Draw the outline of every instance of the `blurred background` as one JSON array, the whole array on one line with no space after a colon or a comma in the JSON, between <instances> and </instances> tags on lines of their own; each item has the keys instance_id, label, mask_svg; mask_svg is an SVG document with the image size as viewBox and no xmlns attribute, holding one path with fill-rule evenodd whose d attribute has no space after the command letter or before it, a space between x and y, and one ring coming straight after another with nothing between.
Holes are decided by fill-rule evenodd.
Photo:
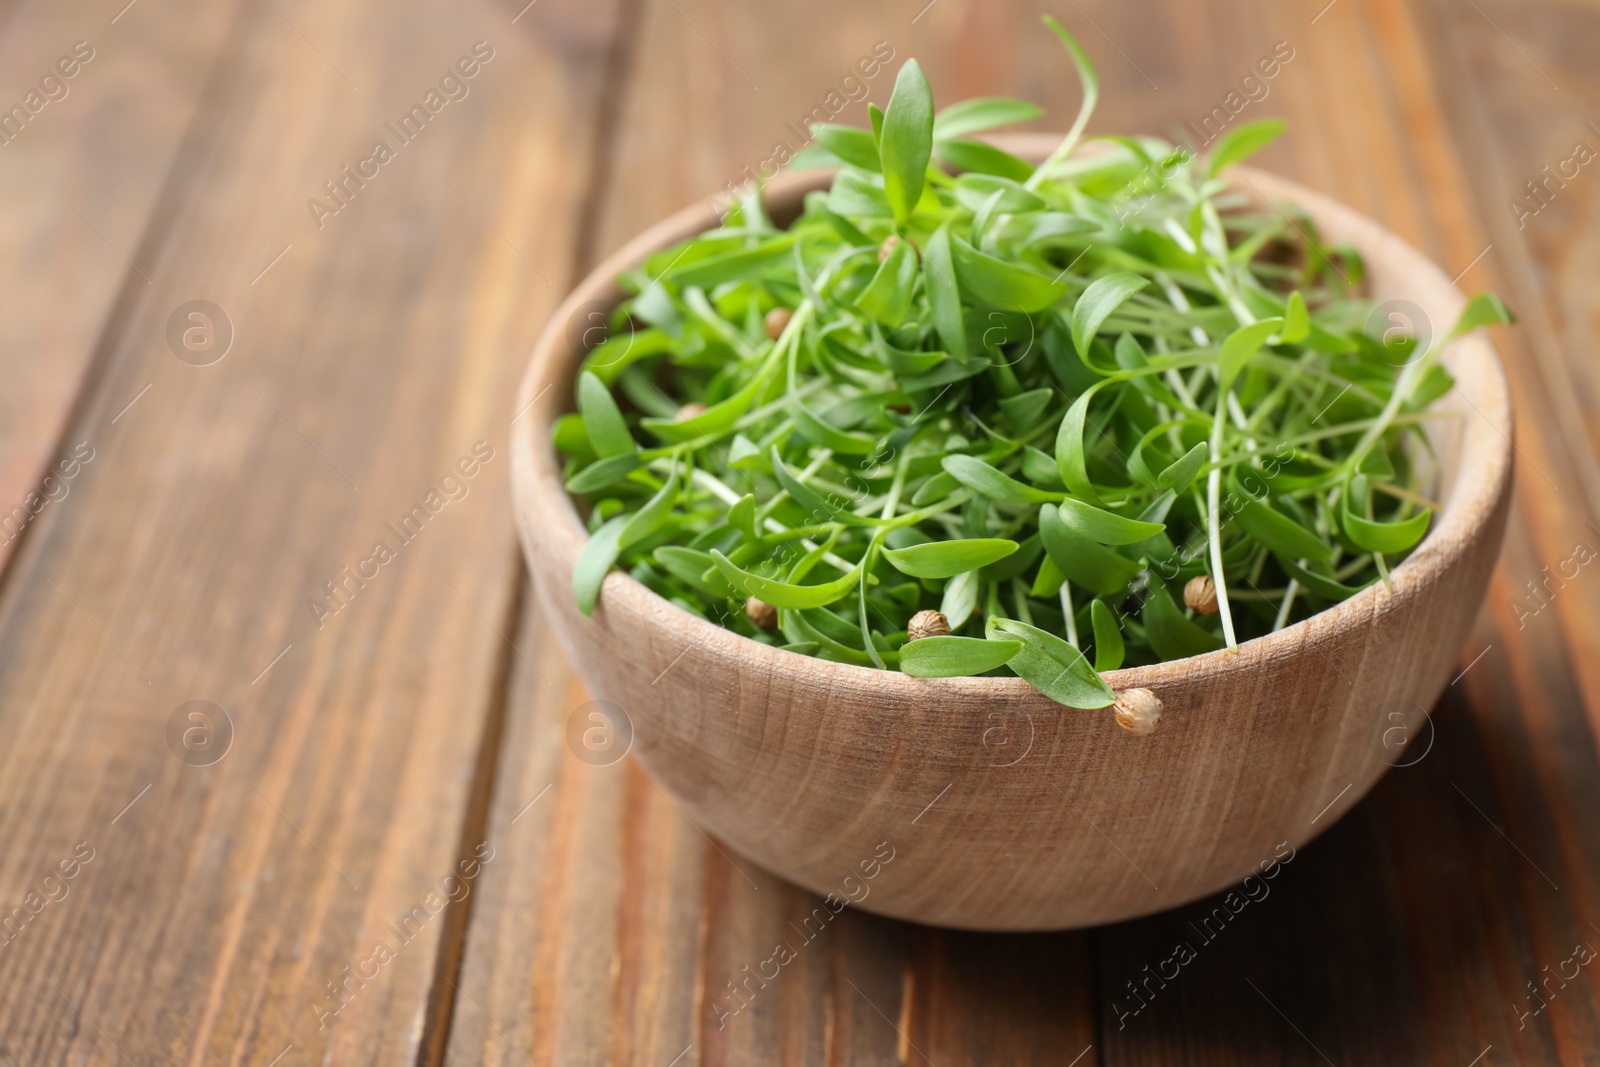
<instances>
[{"instance_id":1,"label":"blurred background","mask_svg":"<svg viewBox=\"0 0 1600 1067\"><path fill-rule=\"evenodd\" d=\"M736 3L731 0L104 0L68 5L15 0L0 7L0 361L0 1064L1078 1064L1489 1064L1594 1062L1600 1040L1593 960L1600 945L1600 581L1584 566L1600 541L1594 344L1600 8L1580 0L1114 0ZM530 605L510 519L508 442L523 361L553 308L588 267L653 221L718 194L799 147L806 117L863 125L906 57L922 62L940 104L991 93L1039 100L1057 130L1077 112L1077 79L1038 17L1057 16L1099 65L1104 96L1090 133L1157 133L1279 115L1291 129L1257 161L1369 214L1430 255L1466 290L1495 289L1522 318L1497 338L1518 402L1518 494L1500 569L1457 678L1386 779L1174 978L1150 978L1216 901L1094 931L1007 937L936 931L850 911L732 1020L709 1010L816 902L703 836L630 759L580 760L564 739L568 715L586 701Z\"/></svg>"}]
</instances>

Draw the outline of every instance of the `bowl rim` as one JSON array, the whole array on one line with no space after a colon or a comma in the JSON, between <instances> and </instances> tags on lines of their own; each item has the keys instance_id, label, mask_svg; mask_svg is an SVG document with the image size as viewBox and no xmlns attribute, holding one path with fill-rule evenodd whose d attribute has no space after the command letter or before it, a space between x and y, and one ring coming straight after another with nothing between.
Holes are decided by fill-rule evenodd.
<instances>
[{"instance_id":1,"label":"bowl rim","mask_svg":"<svg viewBox=\"0 0 1600 1067\"><path fill-rule=\"evenodd\" d=\"M1236 652L1225 648L1195 656L1101 673L1113 691L1170 686L1197 676L1218 676L1289 656L1367 626L1377 614L1419 596L1466 554L1476 535L1488 525L1511 473L1513 410L1504 368L1492 344L1481 333L1457 338L1445 351L1480 347L1480 404L1469 401L1488 426L1467 419L1459 443L1456 475L1442 498L1433 526L1408 557L1391 571L1391 590L1376 582L1355 596L1282 629L1240 643ZM557 572L570 576L589 535L566 488L550 433L554 420L574 406L554 389L587 353L566 340L579 314L599 303L612 308L626 297L615 280L660 249L712 228L720 221L707 203L686 207L644 230L589 271L554 311L535 344L517 394L511 437L514 518L526 552L553 553ZM805 670L818 684L926 696L926 685L942 686L955 697L1036 698L1058 707L1020 678L992 677L929 679L808 656L759 642L677 607L622 571L613 568L604 579L593 619L606 620L609 606L630 617L670 623L706 651L751 661L773 671ZM1269 172L1239 165L1230 171L1268 200L1290 202L1322 218L1332 214L1358 235L1353 243L1364 252L1381 243L1390 253L1410 258L1423 276L1418 285L1450 296L1456 316L1467 299L1432 260L1377 222L1333 199ZM764 199L795 202L831 181L832 168L782 174L768 184ZM1019 134L992 139L1017 155L1043 157L1060 135ZM1487 462L1470 480L1465 473L1469 452L1486 453ZM1498 432L1502 446L1482 448L1490 429ZM549 594L571 597L570 581Z\"/></svg>"}]
</instances>

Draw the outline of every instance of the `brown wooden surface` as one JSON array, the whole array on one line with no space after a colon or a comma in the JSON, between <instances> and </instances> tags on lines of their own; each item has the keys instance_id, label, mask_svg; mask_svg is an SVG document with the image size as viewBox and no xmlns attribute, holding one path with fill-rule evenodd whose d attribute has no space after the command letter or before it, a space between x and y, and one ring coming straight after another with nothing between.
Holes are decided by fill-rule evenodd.
<instances>
[{"instance_id":1,"label":"brown wooden surface","mask_svg":"<svg viewBox=\"0 0 1600 1067\"><path fill-rule=\"evenodd\" d=\"M0 601L0 914L20 905L82 840L96 853L0 953L0 1063L68 1063L778 1063L1355 1064L1600 1062L1600 1007L1592 962L1526 1019L1526 987L1600 939L1600 571L1587 566L1534 616L1525 586L1600 537L1594 290L1600 186L1592 163L1520 230L1505 202L1595 134L1600 9L1569 0L1079 1L1049 6L1094 52L1106 89L1096 130L1168 132L1210 110L1279 39L1297 51L1253 113L1290 118L1293 133L1260 161L1377 218L1477 288L1495 287L1524 317L1497 337L1518 402L1518 492L1501 568L1420 761L1390 774L1134 1017L1124 985L1167 956L1208 905L1075 934L1003 937L949 933L847 912L748 1009L719 1030L708 1002L814 902L700 835L632 762L593 768L571 757L562 733L578 692L520 585L505 482L511 389L539 327L580 270L642 228L754 166L878 39L922 60L943 100L1001 91L1040 99L1058 127L1076 103L1073 82L1030 4L538 0L187 4L140 0L135 6L10 4L0 14L0 100L10 104L77 39L98 56L0 157L5 293L0 489L17 502L81 439L97 456L10 548ZM321 232L304 204L480 38L497 57ZM321 631L307 605L482 438L497 457ZM325 1030L312 1004L482 841L496 850L466 898L433 916ZM236 328L233 350L210 368L179 363L163 338L173 308L199 297L223 306ZM185 766L163 737L169 715L189 699L216 700L233 717L233 748L213 767Z\"/></svg>"}]
</instances>

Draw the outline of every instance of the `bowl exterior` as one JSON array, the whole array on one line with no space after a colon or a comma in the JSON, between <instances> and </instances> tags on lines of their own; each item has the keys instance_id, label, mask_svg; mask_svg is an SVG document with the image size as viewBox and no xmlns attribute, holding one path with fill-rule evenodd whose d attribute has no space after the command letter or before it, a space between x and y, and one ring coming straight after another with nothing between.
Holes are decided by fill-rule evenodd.
<instances>
[{"instance_id":1,"label":"bowl exterior","mask_svg":"<svg viewBox=\"0 0 1600 1067\"><path fill-rule=\"evenodd\" d=\"M579 614L571 590L573 567L587 535L564 488L549 438L552 421L566 409L593 312L622 298L612 279L648 254L715 223L708 210L696 208L651 230L597 269L564 303L539 343L517 406L532 404L512 439L517 522L541 607L591 694L619 705L632 721L634 755L691 819L766 868L811 890L882 914L937 925L989 930L1058 929L1115 921L1177 906L1274 867L1354 805L1390 766L1412 759L1402 751L1442 691L1482 601L1503 533L1510 490L1510 403L1500 366L1482 333L1453 344L1446 361L1457 377L1456 418L1443 431L1442 511L1426 541L1394 573L1393 589L1377 586L1320 615L1227 652L1108 674L1113 688L1149 687L1165 705L1160 730L1141 738L1117 728L1110 713L1063 709L1016 679L924 680L816 660L761 645L680 611L619 572L607 577L594 615ZM1362 248L1375 296L1410 300L1437 323L1451 323L1464 301L1438 268L1392 235L1332 201L1269 175L1240 169L1263 196L1304 206L1328 239ZM775 216L796 210L801 196L826 178L806 177L771 190Z\"/></svg>"}]
</instances>

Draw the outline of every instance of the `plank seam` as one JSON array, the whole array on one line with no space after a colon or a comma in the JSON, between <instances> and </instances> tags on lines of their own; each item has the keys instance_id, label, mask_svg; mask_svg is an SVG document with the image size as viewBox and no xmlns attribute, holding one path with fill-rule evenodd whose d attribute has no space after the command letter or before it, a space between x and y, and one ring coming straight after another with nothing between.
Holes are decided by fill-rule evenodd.
<instances>
[{"instance_id":1,"label":"plank seam","mask_svg":"<svg viewBox=\"0 0 1600 1067\"><path fill-rule=\"evenodd\" d=\"M486 839L488 819L498 774L515 665L516 647L526 629L520 625L531 582L518 546L513 565L515 584L501 629L508 634L511 647L503 648L497 657L485 721L456 851L459 870L464 870L476 854L476 845ZM455 999L464 996L457 985L465 955L467 935L476 895L469 891L450 913L441 934L425 1010L426 1021L418 1049L416 1067L438 1067L443 1061L454 1016ZM464 881L474 889L479 875ZM454 996L446 994L446 987L454 991Z\"/></svg>"},{"instance_id":2,"label":"plank seam","mask_svg":"<svg viewBox=\"0 0 1600 1067\"><path fill-rule=\"evenodd\" d=\"M142 233L129 258L128 265L48 455L33 482L37 484L67 453L70 443L85 432L92 409L105 392L125 331L152 284L136 266L140 260L153 265L171 238L200 178L200 162L214 149L215 135L221 129L234 94L233 85L245 65L238 61L245 48L250 4L240 0L231 26L199 91L201 100L172 158ZM33 531L44 523L30 522L18 532L15 547L0 564L0 599L6 599L20 569L20 559L36 539Z\"/></svg>"},{"instance_id":3,"label":"plank seam","mask_svg":"<svg viewBox=\"0 0 1600 1067\"><path fill-rule=\"evenodd\" d=\"M621 109L634 67L641 0L618 0L617 29L605 59L596 117L596 131L590 168L591 180L579 208L569 282L585 275L597 259L596 248L602 208L609 199L607 176L621 127ZM457 984L465 963L473 898L468 897L445 931L428 1000L427 1020L415 1067L441 1067L449 1049L456 999L464 997ZM463 858L485 834L499 768L500 749L510 698L514 647L501 655L492 692L489 715L458 850ZM524 634L524 605L531 580L518 542L516 557L517 588L504 629L514 645ZM456 996L445 995L447 985Z\"/></svg>"}]
</instances>

